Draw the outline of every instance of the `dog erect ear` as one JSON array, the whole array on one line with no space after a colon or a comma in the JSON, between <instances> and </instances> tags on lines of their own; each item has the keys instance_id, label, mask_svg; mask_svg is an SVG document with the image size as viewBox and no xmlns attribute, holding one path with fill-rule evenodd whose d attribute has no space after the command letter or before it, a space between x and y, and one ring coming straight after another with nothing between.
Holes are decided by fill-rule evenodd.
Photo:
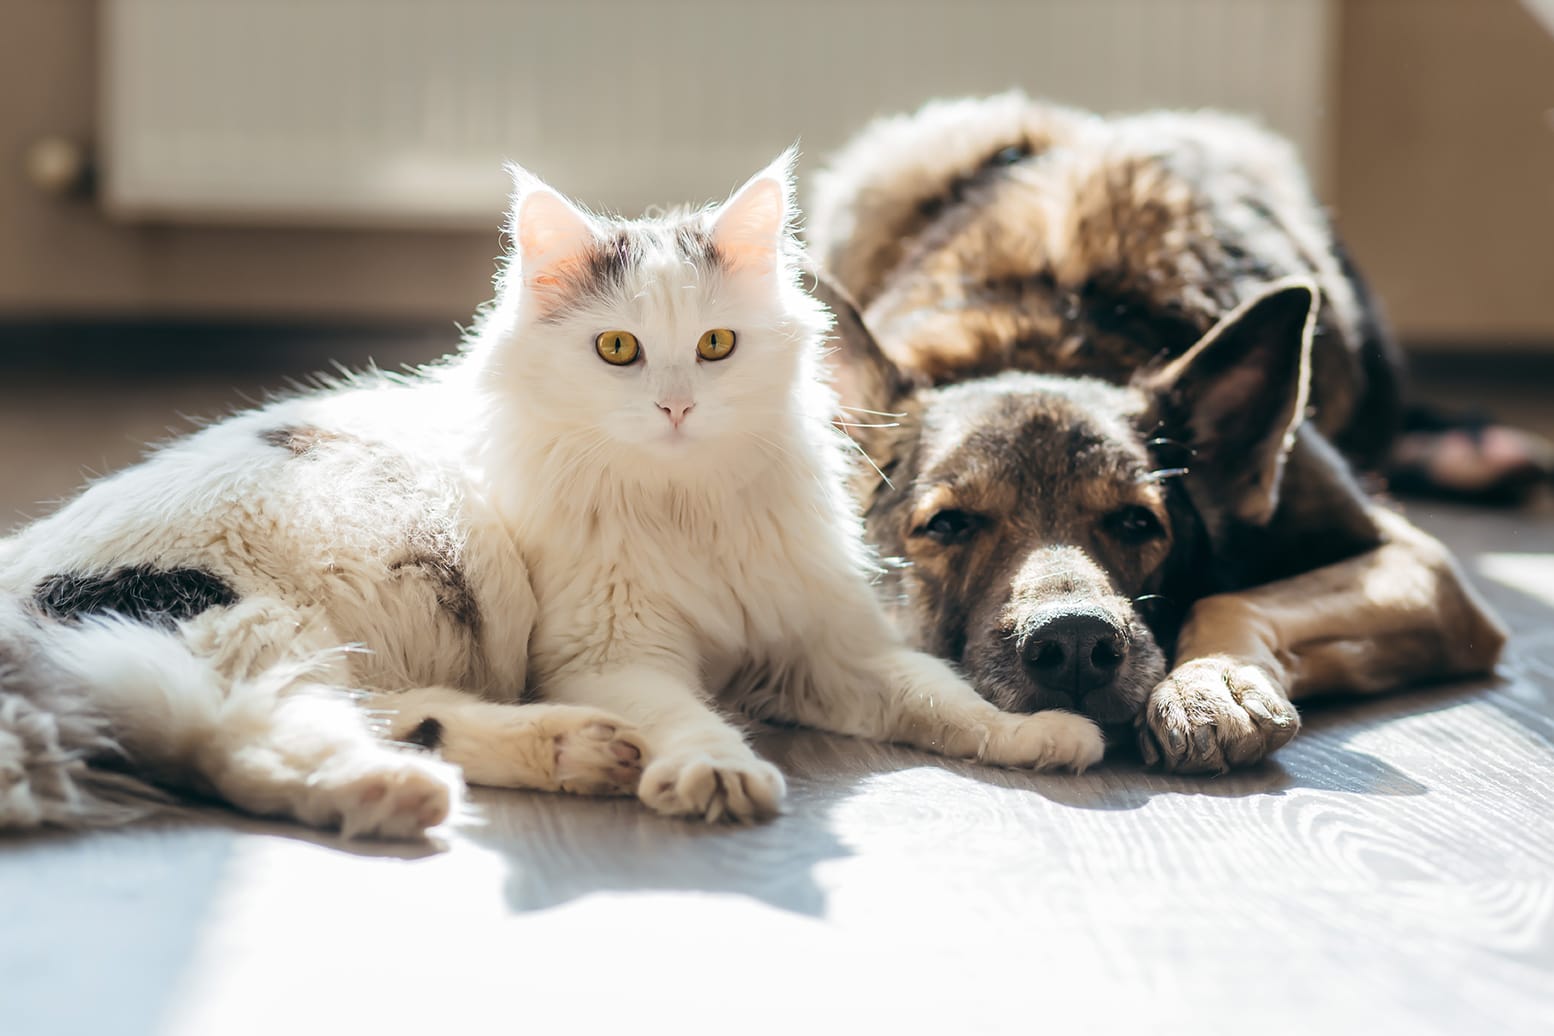
<instances>
[{"instance_id":1,"label":"dog erect ear","mask_svg":"<svg viewBox=\"0 0 1554 1036\"><path fill-rule=\"evenodd\" d=\"M835 318L835 326L829 343L833 349L826 361L842 407L892 413L894 405L915 385L912 379L887 357L863 321L860 313L849 293L810 260L805 262L803 278L812 295L826 305Z\"/></svg>"},{"instance_id":2,"label":"dog erect ear","mask_svg":"<svg viewBox=\"0 0 1554 1036\"><path fill-rule=\"evenodd\" d=\"M1310 357L1319 296L1314 283L1301 279L1279 281L1226 316L1186 353L1147 379L1145 387L1155 393L1163 426L1190 437L1189 483L1214 495L1217 505L1241 522L1262 526L1276 510L1285 459L1306 408L1310 378Z\"/></svg>"}]
</instances>

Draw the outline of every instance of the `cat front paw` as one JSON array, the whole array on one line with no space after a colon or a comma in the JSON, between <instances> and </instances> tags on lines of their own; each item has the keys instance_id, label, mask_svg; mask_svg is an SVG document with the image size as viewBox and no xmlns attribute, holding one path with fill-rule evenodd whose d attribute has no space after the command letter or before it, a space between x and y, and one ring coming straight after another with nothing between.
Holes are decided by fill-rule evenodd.
<instances>
[{"instance_id":1,"label":"cat front paw","mask_svg":"<svg viewBox=\"0 0 1554 1036\"><path fill-rule=\"evenodd\" d=\"M1038 770L1066 769L1079 773L1100 761L1104 753L1104 739L1098 725L1086 717L1063 711L1053 710L1020 717L1010 717L990 730L979 760L997 765Z\"/></svg>"},{"instance_id":2,"label":"cat front paw","mask_svg":"<svg viewBox=\"0 0 1554 1036\"><path fill-rule=\"evenodd\" d=\"M786 792L784 777L776 767L756 757L747 750L742 753L713 750L688 750L657 759L643 772L637 795L645 805L664 815L702 818L708 822L722 821L744 823L772 818L779 812Z\"/></svg>"},{"instance_id":3,"label":"cat front paw","mask_svg":"<svg viewBox=\"0 0 1554 1036\"><path fill-rule=\"evenodd\" d=\"M635 795L641 778L646 751L645 743L637 731L625 722L605 713L589 715L583 710L577 710L577 716L570 715L554 736L554 778L558 789L569 793L602 796Z\"/></svg>"}]
</instances>

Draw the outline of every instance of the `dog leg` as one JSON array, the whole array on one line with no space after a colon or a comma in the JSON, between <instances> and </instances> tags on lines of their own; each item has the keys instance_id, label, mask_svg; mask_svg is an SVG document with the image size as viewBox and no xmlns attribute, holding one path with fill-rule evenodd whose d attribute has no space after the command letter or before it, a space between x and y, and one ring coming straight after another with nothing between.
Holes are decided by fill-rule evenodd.
<instances>
[{"instance_id":1,"label":"dog leg","mask_svg":"<svg viewBox=\"0 0 1554 1036\"><path fill-rule=\"evenodd\" d=\"M710 706L692 680L646 667L633 667L599 673L565 673L548 681L542 691L546 700L604 709L634 723L652 749L636 792L644 804L665 815L745 822L769 818L778 812L787 789L779 769L755 755L740 732Z\"/></svg>"},{"instance_id":2,"label":"dog leg","mask_svg":"<svg viewBox=\"0 0 1554 1036\"><path fill-rule=\"evenodd\" d=\"M372 694L369 706L386 714L389 738L432 750L461 769L467 782L495 787L522 788L596 795L635 795L647 747L628 722L604 711L582 706L545 704L517 705L487 701L456 689L435 687Z\"/></svg>"},{"instance_id":3,"label":"dog leg","mask_svg":"<svg viewBox=\"0 0 1554 1036\"><path fill-rule=\"evenodd\" d=\"M1179 637L1176 669L1154 690L1140 719L1140 744L1146 759L1180 772L1218 772L1257 761L1289 740L1300 726L1293 700L1319 693L1374 693L1418 681L1491 672L1505 643L1506 630L1468 583L1446 547L1396 514L1377 508L1371 514L1386 539L1382 546L1356 558L1245 591L1213 596L1196 603Z\"/></svg>"}]
</instances>

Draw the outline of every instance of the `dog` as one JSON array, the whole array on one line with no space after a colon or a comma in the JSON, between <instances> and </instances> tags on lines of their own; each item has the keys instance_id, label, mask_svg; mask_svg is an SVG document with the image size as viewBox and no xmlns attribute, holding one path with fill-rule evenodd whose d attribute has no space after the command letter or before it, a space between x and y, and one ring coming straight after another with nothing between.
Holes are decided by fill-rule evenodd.
<instances>
[{"instance_id":1,"label":"dog","mask_svg":"<svg viewBox=\"0 0 1554 1036\"><path fill-rule=\"evenodd\" d=\"M823 274L816 289L840 316L835 366L847 427L867 458L854 485L873 544L896 564L882 588L916 643L960 665L985 697L1012 712L1072 707L1113 728L1132 726L1145 761L1179 772L1218 772L1256 762L1288 741L1300 727L1294 700L1317 693L1369 691L1493 670L1506 634L1442 545L1364 494L1354 474L1384 455L1398 416L1398 355L1362 277L1342 253L1287 144L1247 122L1216 114L1158 114L1106 119L1009 95L939 104L868 127L819 179L809 232Z\"/></svg>"}]
</instances>

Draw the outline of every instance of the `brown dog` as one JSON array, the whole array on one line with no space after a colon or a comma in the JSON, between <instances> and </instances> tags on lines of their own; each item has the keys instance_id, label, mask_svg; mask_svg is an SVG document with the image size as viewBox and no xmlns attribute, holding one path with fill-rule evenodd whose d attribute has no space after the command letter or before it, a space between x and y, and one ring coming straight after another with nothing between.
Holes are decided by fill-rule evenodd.
<instances>
[{"instance_id":1,"label":"brown dog","mask_svg":"<svg viewBox=\"0 0 1554 1036\"><path fill-rule=\"evenodd\" d=\"M842 283L821 285L841 322L838 372L849 429L876 466L862 468L858 488L872 538L885 555L903 559L886 588L921 645L957 662L990 700L1010 710L1077 707L1103 723L1137 723L1144 757L1181 771L1210 771L1253 762L1289 739L1299 726L1292 698L1323 691L1366 691L1492 669L1505 635L1439 544L1358 491L1345 458L1369 464L1387 447L1397 406L1394 353L1361 282L1342 259L1286 145L1240 121L1212 115L1156 115L1108 121L1007 96L940 105L871 127L839 157L812 209L815 254Z\"/></svg>"}]
</instances>

